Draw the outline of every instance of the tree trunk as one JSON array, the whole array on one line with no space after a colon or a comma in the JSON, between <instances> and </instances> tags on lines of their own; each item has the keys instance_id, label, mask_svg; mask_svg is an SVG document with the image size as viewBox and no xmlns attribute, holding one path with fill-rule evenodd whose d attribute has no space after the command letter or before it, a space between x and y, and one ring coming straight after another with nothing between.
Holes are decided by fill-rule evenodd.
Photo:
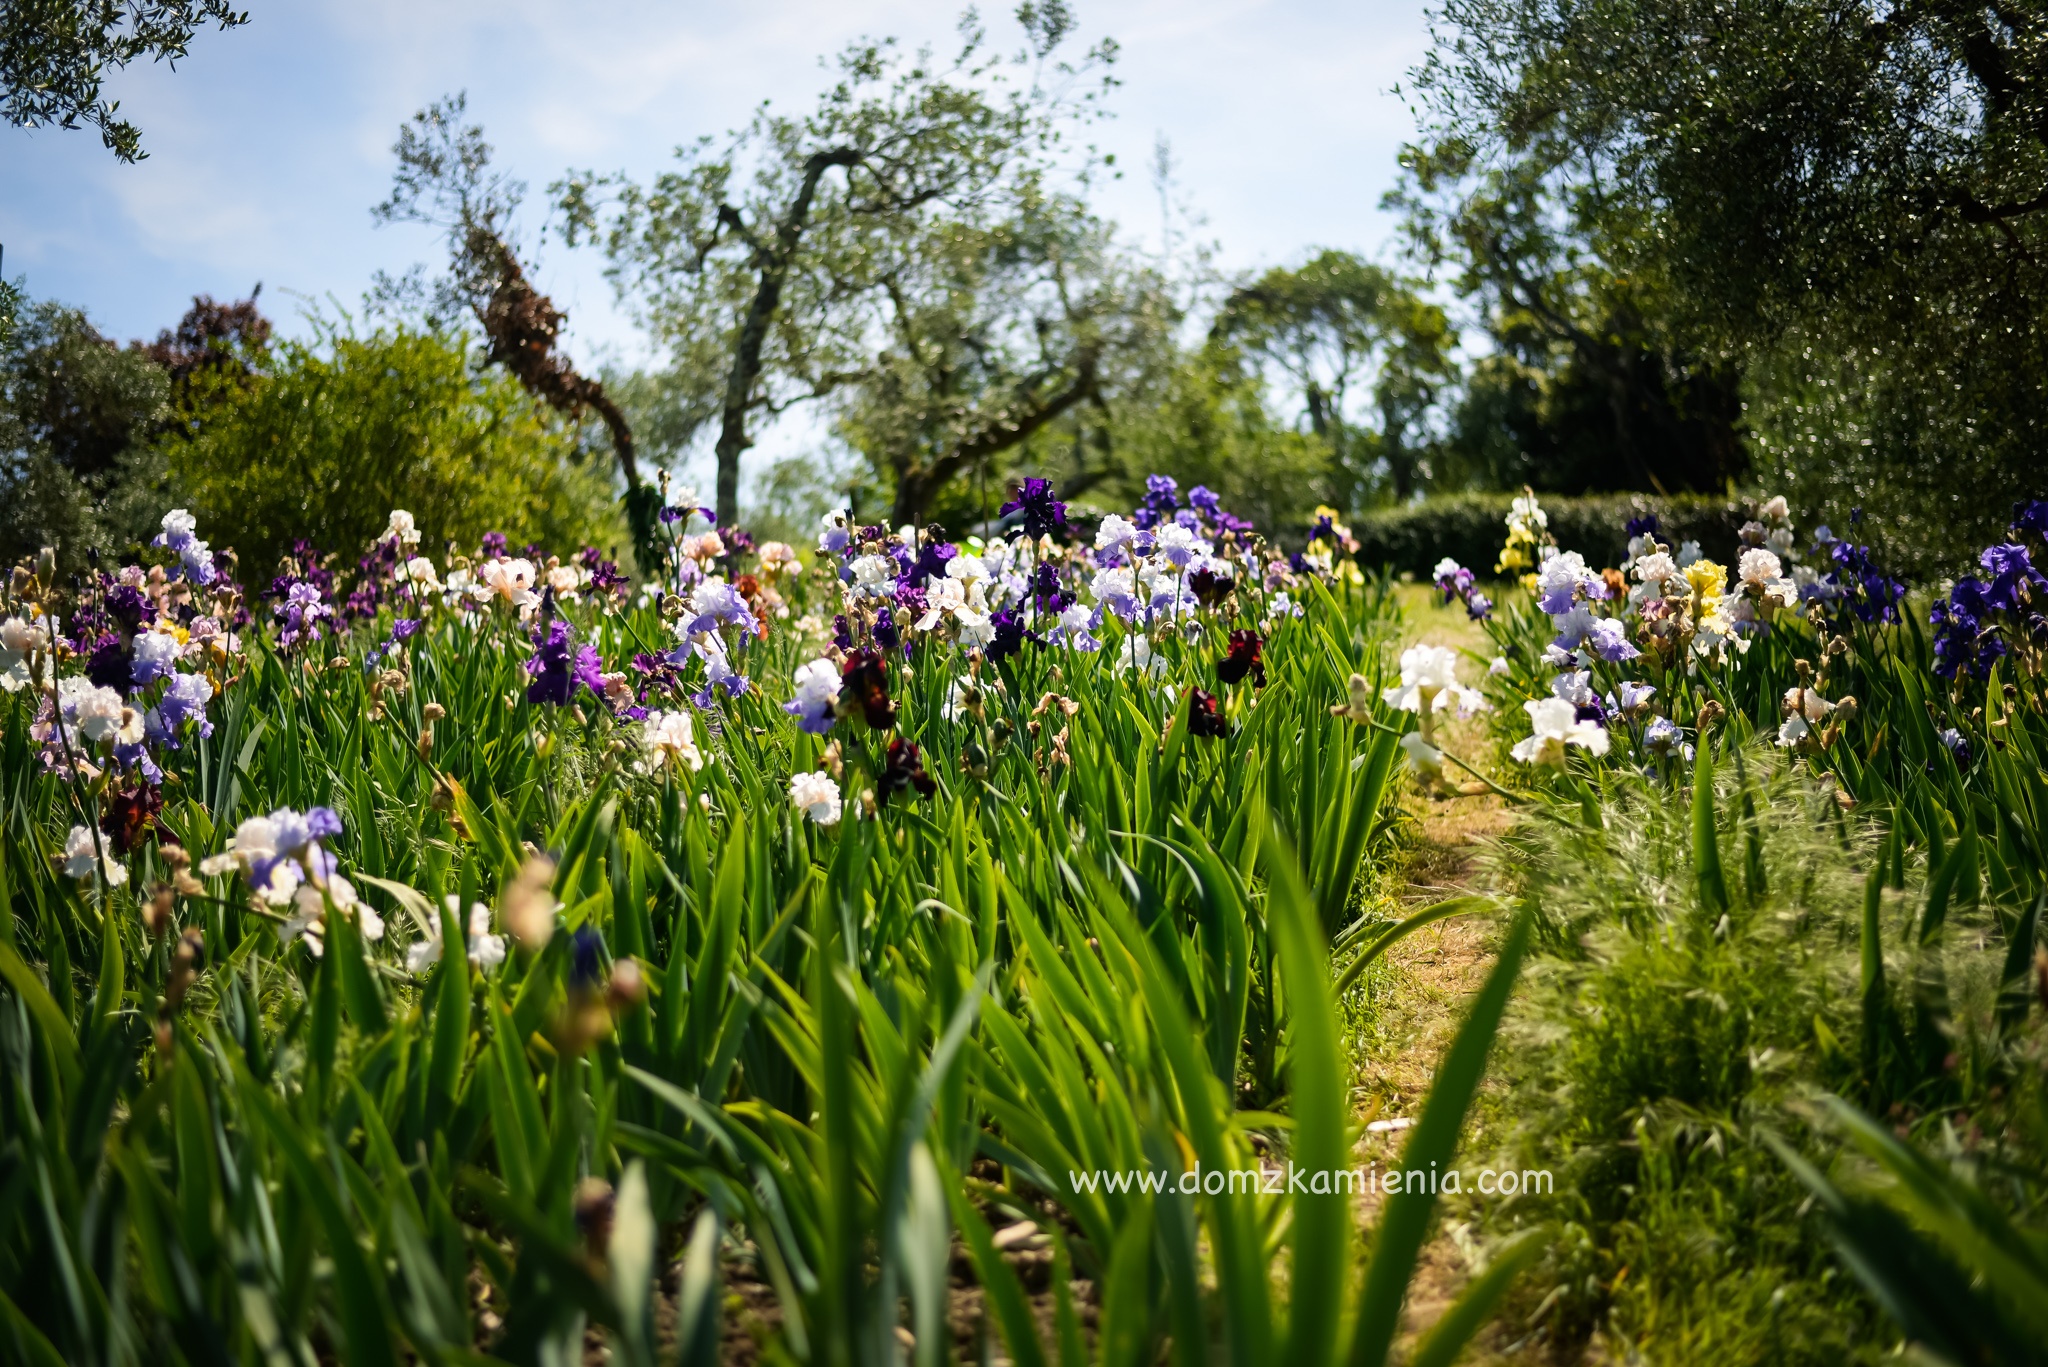
<instances>
[{"instance_id":1,"label":"tree trunk","mask_svg":"<svg viewBox=\"0 0 2048 1367\"><path fill-rule=\"evenodd\" d=\"M838 148L812 154L806 161L798 191L776 224L773 244L749 237L736 209L721 206L720 223L748 238L759 273L758 285L743 322L729 375L715 455L717 464L715 514L720 527L736 523L740 455L753 444L745 426L762 370L762 351L779 304L788 270L805 229L818 186L828 168L858 164L864 154L855 148Z\"/></svg>"}]
</instances>

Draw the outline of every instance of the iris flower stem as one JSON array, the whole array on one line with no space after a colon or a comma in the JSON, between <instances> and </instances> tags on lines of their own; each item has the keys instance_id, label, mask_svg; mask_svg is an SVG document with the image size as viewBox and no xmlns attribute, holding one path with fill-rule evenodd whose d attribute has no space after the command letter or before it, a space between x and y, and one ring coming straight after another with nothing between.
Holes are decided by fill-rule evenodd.
<instances>
[{"instance_id":1,"label":"iris flower stem","mask_svg":"<svg viewBox=\"0 0 2048 1367\"><path fill-rule=\"evenodd\" d=\"M1506 789L1450 752L1442 751L1443 757L1480 781L1496 794L1513 803L1521 804L1529 800L1526 795L1518 794ZM1397 737L1405 733L1373 718L1353 716L1352 721Z\"/></svg>"},{"instance_id":2,"label":"iris flower stem","mask_svg":"<svg viewBox=\"0 0 2048 1367\"><path fill-rule=\"evenodd\" d=\"M92 836L95 854L95 881L101 889L103 903L111 915L111 884L107 881L105 853L97 820L79 790L77 764L63 723L61 699L58 694L53 650L40 652L49 669L50 689L54 720L66 761L67 776L74 800ZM48 629L50 645L54 648L59 625L52 616Z\"/></svg>"}]
</instances>

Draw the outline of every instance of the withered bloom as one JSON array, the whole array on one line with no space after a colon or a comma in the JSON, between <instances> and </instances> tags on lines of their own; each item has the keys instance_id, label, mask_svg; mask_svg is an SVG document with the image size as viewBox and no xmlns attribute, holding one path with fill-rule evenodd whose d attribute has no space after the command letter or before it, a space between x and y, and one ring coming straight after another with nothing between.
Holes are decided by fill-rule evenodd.
<instances>
[{"instance_id":1,"label":"withered bloom","mask_svg":"<svg viewBox=\"0 0 2048 1367\"><path fill-rule=\"evenodd\" d=\"M147 783L139 783L134 788L114 794L100 825L110 844L110 852L117 857L125 857L140 843L144 834L152 825L163 804L161 794Z\"/></svg>"},{"instance_id":2,"label":"withered bloom","mask_svg":"<svg viewBox=\"0 0 2048 1367\"><path fill-rule=\"evenodd\" d=\"M1229 576L1204 567L1194 570L1187 575L1187 586L1200 602L1213 607L1232 591L1235 581Z\"/></svg>"},{"instance_id":3,"label":"withered bloom","mask_svg":"<svg viewBox=\"0 0 2048 1367\"><path fill-rule=\"evenodd\" d=\"M895 706L889 697L886 660L878 651L863 648L850 652L842 667L842 685L837 707L841 715L850 715L857 711L871 728L883 731L894 724Z\"/></svg>"},{"instance_id":4,"label":"withered bloom","mask_svg":"<svg viewBox=\"0 0 2048 1367\"><path fill-rule=\"evenodd\" d=\"M1199 688L1190 691L1188 719L1190 735L1218 738L1227 736L1227 726L1222 716L1217 696Z\"/></svg>"},{"instance_id":5,"label":"withered bloom","mask_svg":"<svg viewBox=\"0 0 2048 1367\"><path fill-rule=\"evenodd\" d=\"M919 745L898 737L891 740L887 748L884 768L880 778L879 799L885 803L890 794L913 789L921 796L930 797L936 792L936 782L923 767Z\"/></svg>"},{"instance_id":6,"label":"withered bloom","mask_svg":"<svg viewBox=\"0 0 2048 1367\"><path fill-rule=\"evenodd\" d=\"M1264 641L1259 633L1247 629L1234 631L1230 634L1227 655L1216 667L1217 677L1226 684L1239 684L1249 675L1258 687L1263 687L1267 681L1262 656Z\"/></svg>"}]
</instances>

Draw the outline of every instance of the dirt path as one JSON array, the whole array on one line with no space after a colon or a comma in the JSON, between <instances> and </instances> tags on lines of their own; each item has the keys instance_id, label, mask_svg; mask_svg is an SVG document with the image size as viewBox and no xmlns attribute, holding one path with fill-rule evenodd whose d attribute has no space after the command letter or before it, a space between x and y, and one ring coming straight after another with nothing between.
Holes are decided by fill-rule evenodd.
<instances>
[{"instance_id":1,"label":"dirt path","mask_svg":"<svg viewBox=\"0 0 2048 1367\"><path fill-rule=\"evenodd\" d=\"M1381 1009L1380 1046L1358 1069L1368 1110L1383 1120L1415 1119L1442 1057L1493 962L1498 925L1482 916L1456 917L1414 934L1388 952L1392 982ZM1441 799L1410 796L1407 809L1414 819L1402 857L1398 897L1409 908L1485 888L1480 861L1488 840L1506 830L1512 819L1505 802L1494 796ZM1412 1336L1433 1325L1467 1282L1472 1268L1469 1230L1454 1217L1443 1222L1423 1251L1404 1314L1404 1331ZM1470 682L1483 669L1489 646L1485 633L1459 610L1441 608L1426 587L1403 592L1408 621L1402 642L1447 645L1478 655L1461 664L1460 676ZM1449 752L1484 769L1483 722L1450 722L1441 729ZM1365 1135L1356 1153L1359 1163L1378 1162L1382 1170L1397 1162L1407 1134L1394 1130ZM1368 1192L1360 1201L1361 1218L1375 1224L1384 1197ZM1482 1133L1474 1129L1460 1147L1467 1161ZM1478 1360L1499 1361L1480 1347Z\"/></svg>"}]
</instances>

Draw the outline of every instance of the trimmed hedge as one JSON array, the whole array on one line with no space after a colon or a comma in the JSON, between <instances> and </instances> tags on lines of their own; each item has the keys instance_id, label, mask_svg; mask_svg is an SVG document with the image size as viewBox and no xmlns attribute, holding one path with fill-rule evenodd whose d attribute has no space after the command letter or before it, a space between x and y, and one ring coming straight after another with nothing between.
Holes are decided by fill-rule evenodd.
<instances>
[{"instance_id":1,"label":"trimmed hedge","mask_svg":"<svg viewBox=\"0 0 2048 1367\"><path fill-rule=\"evenodd\" d=\"M1417 504L1373 511L1351 520L1351 528L1360 545L1357 560L1364 569L1390 568L1397 574L1406 572L1426 581L1439 560L1448 555L1483 578L1491 578L1506 536L1505 522L1514 495L1510 493L1471 493L1434 497ZM1626 522L1652 512L1660 521L1660 539L1676 547L1688 540L1698 541L1706 556L1731 563L1740 528L1750 517L1741 501L1723 496L1613 494L1572 497L1538 495L1559 548L1579 551L1594 568L1617 566L1626 558Z\"/></svg>"}]
</instances>

